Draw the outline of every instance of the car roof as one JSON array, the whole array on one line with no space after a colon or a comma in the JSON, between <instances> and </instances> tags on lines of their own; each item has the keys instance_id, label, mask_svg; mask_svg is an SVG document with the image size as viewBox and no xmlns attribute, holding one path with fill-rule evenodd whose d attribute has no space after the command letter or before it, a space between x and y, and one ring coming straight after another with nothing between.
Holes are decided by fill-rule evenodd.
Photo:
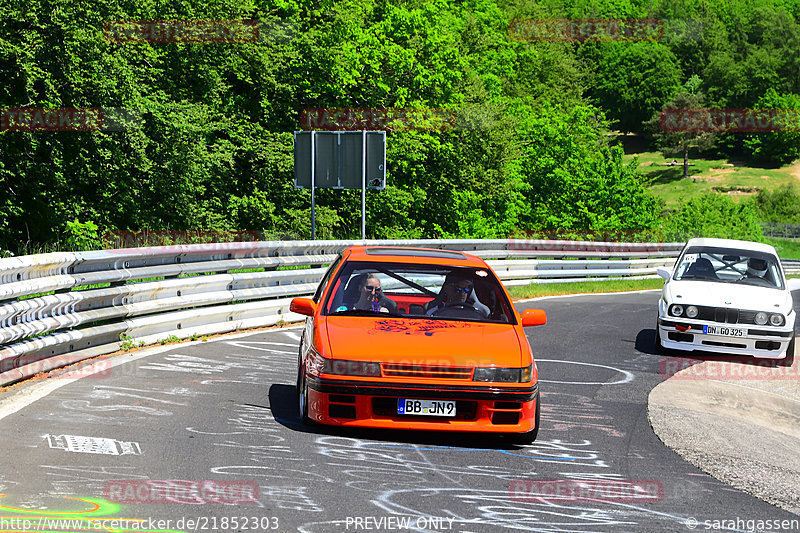
<instances>
[{"instance_id":1,"label":"car roof","mask_svg":"<svg viewBox=\"0 0 800 533\"><path fill-rule=\"evenodd\" d=\"M687 248L695 246L729 248L758 251L771 254L777 256L777 252L773 246L767 244L750 241L735 240L729 239L707 238L695 238L689 240L686 245Z\"/></svg>"},{"instance_id":2,"label":"car roof","mask_svg":"<svg viewBox=\"0 0 800 533\"><path fill-rule=\"evenodd\" d=\"M344 250L343 255L347 261L358 261L423 263L428 264L486 268L487 264L479 257L459 251L428 248L393 246L351 246Z\"/></svg>"}]
</instances>

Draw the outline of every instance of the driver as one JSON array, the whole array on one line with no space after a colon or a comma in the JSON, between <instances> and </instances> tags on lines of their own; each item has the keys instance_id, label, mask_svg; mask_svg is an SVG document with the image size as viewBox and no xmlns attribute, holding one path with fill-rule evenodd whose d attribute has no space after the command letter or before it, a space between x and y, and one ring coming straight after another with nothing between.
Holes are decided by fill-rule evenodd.
<instances>
[{"instance_id":1,"label":"driver","mask_svg":"<svg viewBox=\"0 0 800 533\"><path fill-rule=\"evenodd\" d=\"M431 315L442 308L449 306L469 306L475 308L467 301L474 288L472 281L469 279L461 277L454 277L443 285L441 293L444 297L437 305L428 310L427 315Z\"/></svg>"},{"instance_id":2,"label":"driver","mask_svg":"<svg viewBox=\"0 0 800 533\"><path fill-rule=\"evenodd\" d=\"M758 258L749 258L747 265L747 278L764 278L767 272L767 264L766 260Z\"/></svg>"}]
</instances>

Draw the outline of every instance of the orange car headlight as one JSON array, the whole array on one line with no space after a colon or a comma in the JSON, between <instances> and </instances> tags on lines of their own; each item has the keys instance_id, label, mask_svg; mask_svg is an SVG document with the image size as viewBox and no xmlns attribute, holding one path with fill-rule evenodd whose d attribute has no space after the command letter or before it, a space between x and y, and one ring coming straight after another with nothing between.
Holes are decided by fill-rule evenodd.
<instances>
[{"instance_id":1,"label":"orange car headlight","mask_svg":"<svg viewBox=\"0 0 800 533\"><path fill-rule=\"evenodd\" d=\"M509 383L514 382L527 382L531 380L533 368L532 364L526 367L518 368L481 367L476 367L473 376L473 381L500 382L505 382Z\"/></svg>"},{"instance_id":2,"label":"orange car headlight","mask_svg":"<svg viewBox=\"0 0 800 533\"><path fill-rule=\"evenodd\" d=\"M325 364L322 373L328 374L341 375L380 377L381 371L379 363L375 362L352 361L348 360L330 359L325 359Z\"/></svg>"},{"instance_id":3,"label":"orange car headlight","mask_svg":"<svg viewBox=\"0 0 800 533\"><path fill-rule=\"evenodd\" d=\"M324 371L327 360L311 345L306 362L306 373L313 376L317 376Z\"/></svg>"}]
</instances>

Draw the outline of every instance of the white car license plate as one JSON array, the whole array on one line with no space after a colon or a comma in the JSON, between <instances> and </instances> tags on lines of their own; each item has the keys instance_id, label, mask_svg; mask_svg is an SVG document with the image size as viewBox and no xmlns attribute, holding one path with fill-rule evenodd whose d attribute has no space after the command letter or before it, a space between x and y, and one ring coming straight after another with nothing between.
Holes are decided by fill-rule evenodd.
<instances>
[{"instance_id":1,"label":"white car license plate","mask_svg":"<svg viewBox=\"0 0 800 533\"><path fill-rule=\"evenodd\" d=\"M397 413L403 415L412 415L435 416L454 417L456 414L456 401L428 400L406 399L399 399Z\"/></svg>"},{"instance_id":2,"label":"white car license plate","mask_svg":"<svg viewBox=\"0 0 800 533\"><path fill-rule=\"evenodd\" d=\"M703 334L726 336L733 337L745 337L746 330L742 328L738 328L725 326L715 326L703 325Z\"/></svg>"}]
</instances>

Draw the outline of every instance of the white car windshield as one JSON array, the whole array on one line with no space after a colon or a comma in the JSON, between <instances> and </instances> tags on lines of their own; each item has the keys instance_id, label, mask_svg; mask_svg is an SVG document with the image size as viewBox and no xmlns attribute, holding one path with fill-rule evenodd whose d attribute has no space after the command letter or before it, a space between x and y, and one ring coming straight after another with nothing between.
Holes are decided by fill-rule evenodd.
<instances>
[{"instance_id":1,"label":"white car windshield","mask_svg":"<svg viewBox=\"0 0 800 533\"><path fill-rule=\"evenodd\" d=\"M686 280L742 284L783 289L783 277L780 267L778 258L771 254L749 250L708 247L691 247L684 252L680 259L674 275L674 280Z\"/></svg>"}]
</instances>

